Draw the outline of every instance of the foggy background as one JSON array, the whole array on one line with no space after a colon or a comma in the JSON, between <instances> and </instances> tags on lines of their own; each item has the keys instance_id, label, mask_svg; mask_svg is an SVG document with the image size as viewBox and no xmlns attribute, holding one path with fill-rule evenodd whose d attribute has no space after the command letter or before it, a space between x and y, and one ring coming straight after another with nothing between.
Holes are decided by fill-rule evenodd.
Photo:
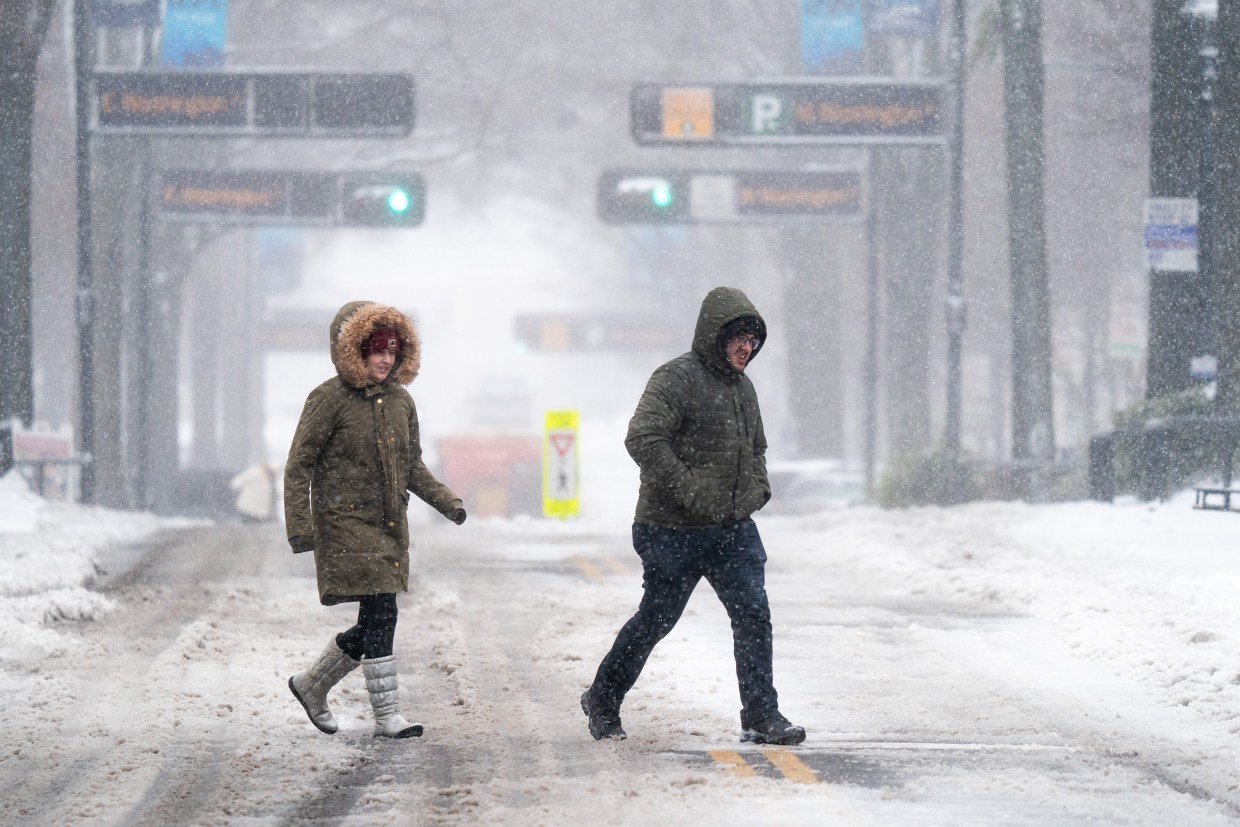
<instances>
[{"instance_id":1,"label":"foggy background","mask_svg":"<svg viewBox=\"0 0 1240 827\"><path fill-rule=\"evenodd\" d=\"M225 68L408 71L416 80L416 128L408 139L217 139L96 137L93 142L97 308L96 484L102 505L150 505L153 495L134 470L145 428L175 415L181 468L230 474L255 461L282 462L305 392L330 375L326 323L343 302L364 298L394 305L412 316L424 342L423 371L411 389L421 412L424 448L434 463L440 437L484 433L539 434L545 409L580 409L585 431L616 439L653 367L688 348L699 300L720 283L743 288L767 319L771 337L749 374L759 389L773 457L863 458L866 244L861 225L609 226L595 215L595 182L604 167L780 169L867 164L880 241L879 463L928 452L943 438L946 171L941 148L640 148L630 135L629 94L633 82L722 82L802 75L798 2L571 3L289 2L231 0ZM1145 313L1142 205L1148 189L1149 9L1111 0L1044 0L1046 250L1051 279L1055 438L1061 457L1080 459L1088 438L1143 395ZM139 289L137 189L145 162L154 167L417 170L427 180L427 220L414 230L272 229L148 224L158 300L169 302L174 331L158 331L131 312ZM971 458L1001 460L1010 457L1010 325L1001 74L996 3L971 2L969 8L964 279L969 321L964 340L962 447ZM35 420L55 429L72 425L77 402L73 340L75 275L71 9L61 2L40 59L34 172ZM659 321L668 339L650 348L566 352L524 347L514 334L518 314L632 313ZM867 55L867 74L944 77L941 43L879 38ZM109 30L98 41L97 67L138 68L147 45L135 31ZM175 380L154 379L154 406L134 394L143 358L163 365Z\"/></svg>"}]
</instances>

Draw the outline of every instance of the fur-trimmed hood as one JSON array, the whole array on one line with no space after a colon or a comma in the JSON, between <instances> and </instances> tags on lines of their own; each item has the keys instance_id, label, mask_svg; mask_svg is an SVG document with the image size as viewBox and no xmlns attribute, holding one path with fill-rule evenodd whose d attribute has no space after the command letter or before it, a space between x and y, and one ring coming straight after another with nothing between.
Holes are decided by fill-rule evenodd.
<instances>
[{"instance_id":1,"label":"fur-trimmed hood","mask_svg":"<svg viewBox=\"0 0 1240 827\"><path fill-rule=\"evenodd\" d=\"M403 344L403 348L392 370L383 384L409 385L420 370L420 342L410 319L396 308L367 301L355 301L344 305L335 316L329 332L331 358L339 376L347 385L363 390L370 382L361 350L362 345L377 328L390 327L396 330Z\"/></svg>"}]
</instances>

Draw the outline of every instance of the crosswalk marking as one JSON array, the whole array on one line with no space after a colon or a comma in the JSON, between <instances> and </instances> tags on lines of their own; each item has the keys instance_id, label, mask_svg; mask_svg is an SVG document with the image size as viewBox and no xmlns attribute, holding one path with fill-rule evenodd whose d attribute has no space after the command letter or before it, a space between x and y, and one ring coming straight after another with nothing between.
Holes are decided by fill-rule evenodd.
<instances>
[{"instance_id":1,"label":"crosswalk marking","mask_svg":"<svg viewBox=\"0 0 1240 827\"><path fill-rule=\"evenodd\" d=\"M782 748L769 748L761 750L764 757L784 775L788 780L800 783L816 783L818 778L814 771L792 752Z\"/></svg>"},{"instance_id":2,"label":"crosswalk marking","mask_svg":"<svg viewBox=\"0 0 1240 827\"><path fill-rule=\"evenodd\" d=\"M589 579L599 581L603 580L603 575L597 566L584 557L578 555L573 558L573 562L582 573Z\"/></svg>"},{"instance_id":3,"label":"crosswalk marking","mask_svg":"<svg viewBox=\"0 0 1240 827\"><path fill-rule=\"evenodd\" d=\"M753 769L740 754L733 750L720 749L709 751L709 754L715 762L729 772L737 775L750 777L756 775Z\"/></svg>"},{"instance_id":4,"label":"crosswalk marking","mask_svg":"<svg viewBox=\"0 0 1240 827\"><path fill-rule=\"evenodd\" d=\"M615 574L624 575L629 573L628 569L619 559L612 557L606 557L602 559L603 564Z\"/></svg>"}]
</instances>

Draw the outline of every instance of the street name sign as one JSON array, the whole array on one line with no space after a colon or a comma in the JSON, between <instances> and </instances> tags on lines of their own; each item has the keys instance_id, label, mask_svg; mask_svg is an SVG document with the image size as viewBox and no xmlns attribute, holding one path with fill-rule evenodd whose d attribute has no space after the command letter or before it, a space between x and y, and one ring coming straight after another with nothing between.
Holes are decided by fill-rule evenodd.
<instances>
[{"instance_id":1,"label":"street name sign","mask_svg":"<svg viewBox=\"0 0 1240 827\"><path fill-rule=\"evenodd\" d=\"M866 175L859 169L821 170L767 170L613 169L600 174L597 193L597 210L602 221L615 224L773 223L794 221L823 222L846 222L864 219L867 210Z\"/></svg>"},{"instance_id":2,"label":"street name sign","mask_svg":"<svg viewBox=\"0 0 1240 827\"><path fill-rule=\"evenodd\" d=\"M885 78L851 77L844 78L784 79L738 83L673 84L639 83L631 91L631 126L634 139L641 144L692 146L711 145L942 144L945 85L942 80L895 81Z\"/></svg>"},{"instance_id":3,"label":"street name sign","mask_svg":"<svg viewBox=\"0 0 1240 827\"><path fill-rule=\"evenodd\" d=\"M367 172L330 173L309 171L180 169L162 171L158 184L157 206L162 218L175 221L269 225L410 227L422 223L426 200L423 176L411 173Z\"/></svg>"},{"instance_id":4,"label":"street name sign","mask_svg":"<svg viewBox=\"0 0 1240 827\"><path fill-rule=\"evenodd\" d=\"M97 71L92 78L91 131L100 134L154 135L196 137L261 136L316 137L387 137L408 135L414 126L414 80L406 73L360 73L189 71Z\"/></svg>"},{"instance_id":5,"label":"street name sign","mask_svg":"<svg viewBox=\"0 0 1240 827\"><path fill-rule=\"evenodd\" d=\"M1198 272L1198 203L1196 198L1147 198L1145 206L1144 243L1148 267L1152 270L1162 272Z\"/></svg>"}]
</instances>

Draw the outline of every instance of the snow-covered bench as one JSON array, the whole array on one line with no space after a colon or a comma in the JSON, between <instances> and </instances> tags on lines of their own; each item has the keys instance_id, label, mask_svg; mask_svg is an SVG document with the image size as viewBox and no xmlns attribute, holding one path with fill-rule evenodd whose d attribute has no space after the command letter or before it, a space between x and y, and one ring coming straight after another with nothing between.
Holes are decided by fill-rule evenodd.
<instances>
[{"instance_id":1,"label":"snow-covered bench","mask_svg":"<svg viewBox=\"0 0 1240 827\"><path fill-rule=\"evenodd\" d=\"M1240 494L1240 490L1228 488L1212 487L1195 487L1196 496L1194 508L1209 510L1231 510L1231 500L1233 494Z\"/></svg>"}]
</instances>

